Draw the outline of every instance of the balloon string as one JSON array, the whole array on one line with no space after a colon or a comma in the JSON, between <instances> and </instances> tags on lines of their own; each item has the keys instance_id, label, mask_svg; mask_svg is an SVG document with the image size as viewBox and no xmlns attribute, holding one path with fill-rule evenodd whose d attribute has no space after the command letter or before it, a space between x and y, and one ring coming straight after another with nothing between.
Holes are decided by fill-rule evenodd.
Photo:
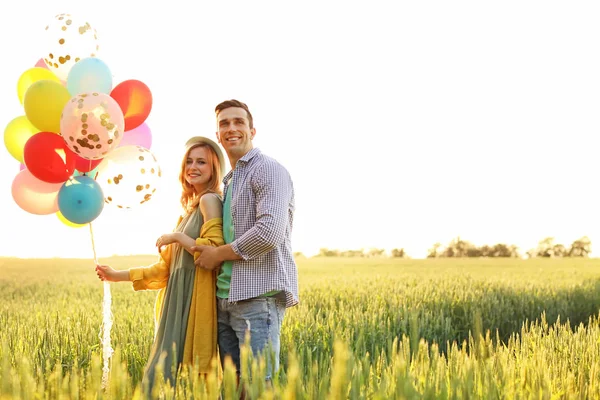
<instances>
[{"instance_id":1,"label":"balloon string","mask_svg":"<svg viewBox=\"0 0 600 400\"><path fill-rule=\"evenodd\" d=\"M111 341L110 334L112 326L111 299L110 284L104 280L103 316L103 320L100 331L99 336L102 345L103 353L103 365L102 388L105 389L108 387L108 381L110 369L110 359L113 353L113 350L111 346ZM92 225L90 222L89 226L95 265L98 265L97 255L95 245Z\"/></svg>"},{"instance_id":2,"label":"balloon string","mask_svg":"<svg viewBox=\"0 0 600 400\"><path fill-rule=\"evenodd\" d=\"M90 231L91 241L95 264L98 265L97 255L96 251L94 238L92 225L93 224L89 223L89 227Z\"/></svg>"}]
</instances>

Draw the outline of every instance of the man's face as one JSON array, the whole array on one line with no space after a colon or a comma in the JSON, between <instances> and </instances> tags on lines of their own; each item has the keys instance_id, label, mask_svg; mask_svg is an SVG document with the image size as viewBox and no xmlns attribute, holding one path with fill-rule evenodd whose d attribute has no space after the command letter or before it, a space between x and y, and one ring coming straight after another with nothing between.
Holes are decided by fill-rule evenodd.
<instances>
[{"instance_id":1,"label":"man's face","mask_svg":"<svg viewBox=\"0 0 600 400\"><path fill-rule=\"evenodd\" d=\"M218 140L225 150L228 155L233 155L240 158L253 148L252 141L255 134L255 128L250 129L246 111L242 108L236 107L230 107L223 110L218 114L217 121L218 128L217 135Z\"/></svg>"}]
</instances>

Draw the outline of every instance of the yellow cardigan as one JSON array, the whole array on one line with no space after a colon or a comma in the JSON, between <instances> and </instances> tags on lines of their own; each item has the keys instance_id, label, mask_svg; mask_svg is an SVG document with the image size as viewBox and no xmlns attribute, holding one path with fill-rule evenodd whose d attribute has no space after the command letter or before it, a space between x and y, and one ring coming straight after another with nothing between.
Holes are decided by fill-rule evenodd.
<instances>
[{"instance_id":1,"label":"yellow cardigan","mask_svg":"<svg viewBox=\"0 0 600 400\"><path fill-rule=\"evenodd\" d=\"M194 364L198 366L201 373L210 373L212 359L217 356L217 326L216 303L216 273L196 267L196 272L185 340L183 364L190 365ZM170 269L172 245L168 245L161 251L159 259L156 263L150 266L130 269L129 276L135 291L144 290L159 290L155 305L155 330L158 326L163 305ZM200 236L196 241L197 245L219 246L224 244L222 225L222 218L213 218L203 223L201 229ZM194 254L194 261L198 257L199 253Z\"/></svg>"}]
</instances>

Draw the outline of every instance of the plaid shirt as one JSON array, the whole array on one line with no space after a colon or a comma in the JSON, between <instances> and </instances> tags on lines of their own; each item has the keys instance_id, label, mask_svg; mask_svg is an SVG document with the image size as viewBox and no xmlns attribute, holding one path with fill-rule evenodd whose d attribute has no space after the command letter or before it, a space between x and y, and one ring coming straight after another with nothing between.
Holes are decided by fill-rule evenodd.
<instances>
[{"instance_id":1,"label":"plaid shirt","mask_svg":"<svg viewBox=\"0 0 600 400\"><path fill-rule=\"evenodd\" d=\"M232 250L243 259L233 261L229 298L231 303L259 296L271 291L281 291L277 298L288 307L296 305L299 300L298 291L297 268L292 254L291 237L295 204L293 183L287 170L275 160L262 154L258 148L254 148L243 156L236 165L223 179L225 192L231 178L233 182L233 188L231 200L231 211L236 239L231 244Z\"/></svg>"}]
</instances>

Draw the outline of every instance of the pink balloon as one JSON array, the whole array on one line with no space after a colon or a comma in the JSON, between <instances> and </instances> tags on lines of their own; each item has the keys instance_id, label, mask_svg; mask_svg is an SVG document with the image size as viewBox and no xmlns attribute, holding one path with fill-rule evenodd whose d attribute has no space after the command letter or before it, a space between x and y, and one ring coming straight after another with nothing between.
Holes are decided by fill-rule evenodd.
<instances>
[{"instance_id":1,"label":"pink balloon","mask_svg":"<svg viewBox=\"0 0 600 400\"><path fill-rule=\"evenodd\" d=\"M48 215L58 212L58 193L64 183L50 183L44 182L34 177L29 170L25 169L16 174L12 184L12 196L15 202L20 208L29 213L37 215Z\"/></svg>"},{"instance_id":2,"label":"pink balloon","mask_svg":"<svg viewBox=\"0 0 600 400\"><path fill-rule=\"evenodd\" d=\"M140 146L147 149L151 149L152 139L151 131L146 123L142 123L142 124L135 128L125 132L123 137L118 147L133 145Z\"/></svg>"},{"instance_id":3,"label":"pink balloon","mask_svg":"<svg viewBox=\"0 0 600 400\"><path fill-rule=\"evenodd\" d=\"M35 67L39 67L47 69L49 69L43 59L40 59L36 62Z\"/></svg>"},{"instance_id":4,"label":"pink balloon","mask_svg":"<svg viewBox=\"0 0 600 400\"><path fill-rule=\"evenodd\" d=\"M76 154L85 159L92 160L102 159L112 150L118 146L124 135L124 116L119 104L107 94L94 92L80 94L72 98L65 106L60 121L60 131L68 147Z\"/></svg>"},{"instance_id":5,"label":"pink balloon","mask_svg":"<svg viewBox=\"0 0 600 400\"><path fill-rule=\"evenodd\" d=\"M20 171L22 171L22 170L26 169L26 168L25 164L21 163L20 166Z\"/></svg>"}]
</instances>

